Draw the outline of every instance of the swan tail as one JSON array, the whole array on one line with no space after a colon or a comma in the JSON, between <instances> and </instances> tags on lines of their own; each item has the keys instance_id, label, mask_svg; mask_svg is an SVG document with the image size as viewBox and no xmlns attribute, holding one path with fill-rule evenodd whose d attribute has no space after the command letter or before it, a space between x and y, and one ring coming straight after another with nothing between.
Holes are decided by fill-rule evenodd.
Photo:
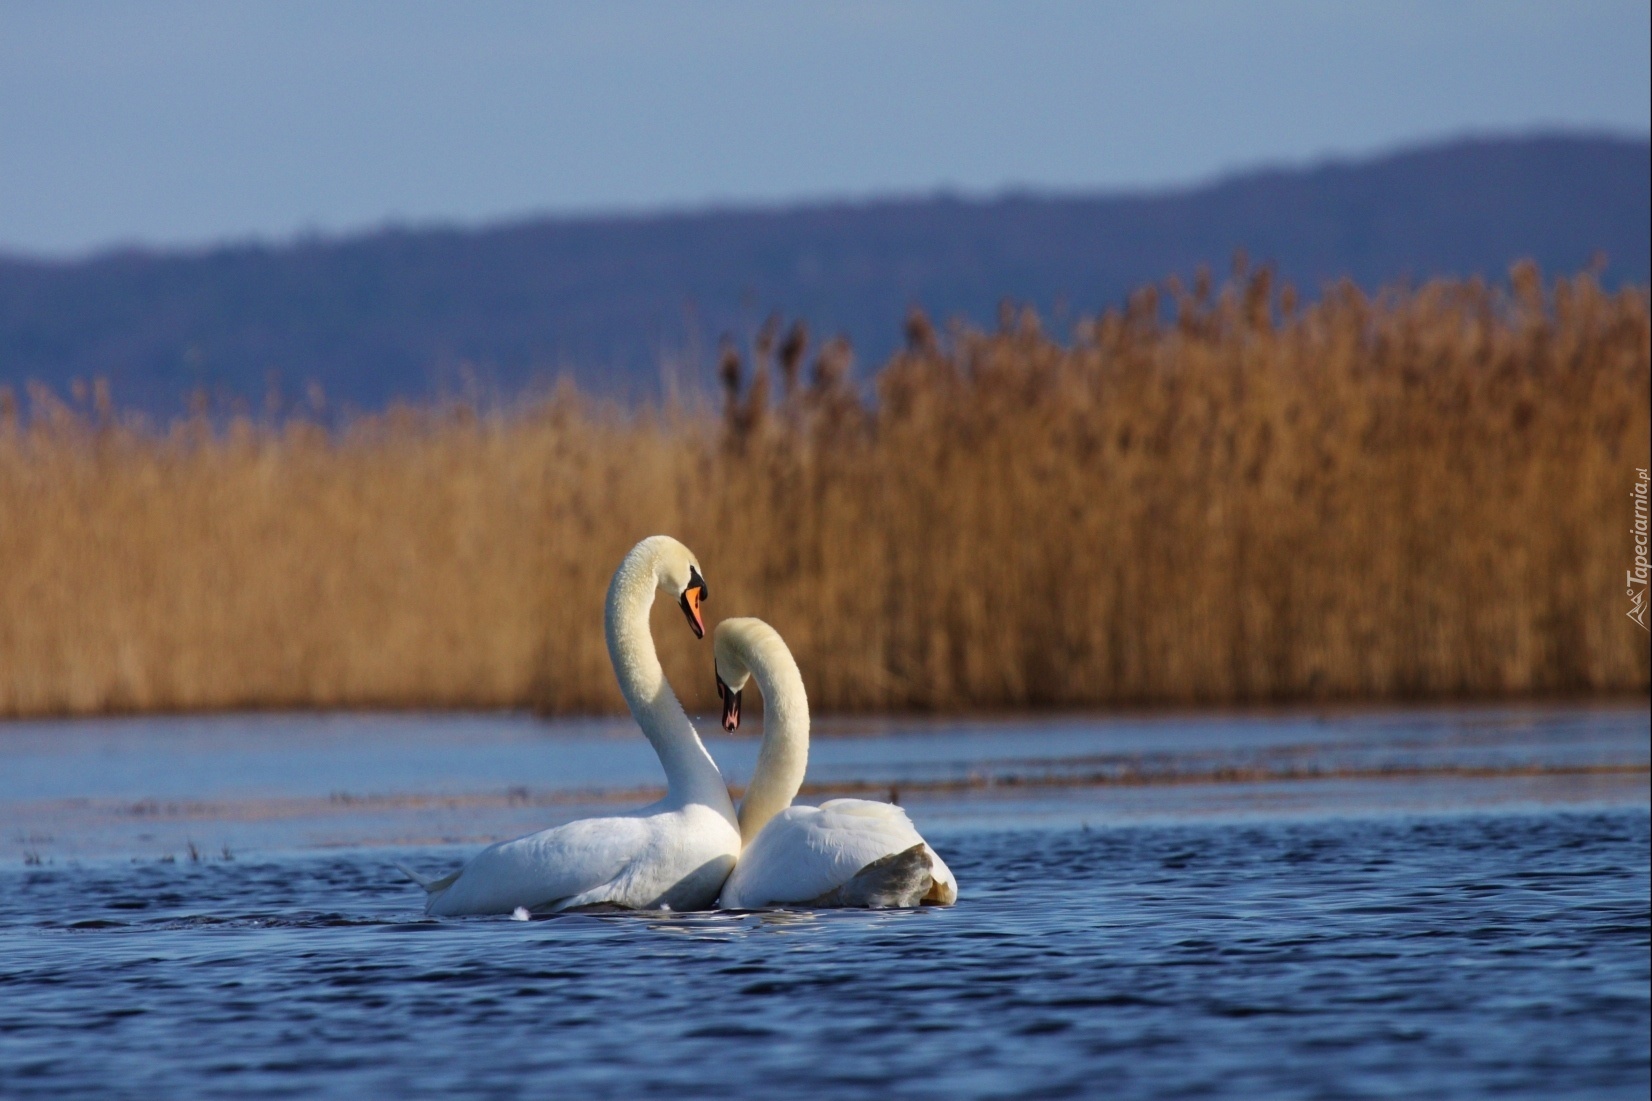
<instances>
[{"instance_id":1,"label":"swan tail","mask_svg":"<svg viewBox=\"0 0 1652 1101\"><path fill-rule=\"evenodd\" d=\"M925 851L930 861L932 876L932 886L922 900L925 905L952 906L958 901L958 888L956 879L947 866L935 851L926 844Z\"/></svg>"},{"instance_id":2,"label":"swan tail","mask_svg":"<svg viewBox=\"0 0 1652 1101\"><path fill-rule=\"evenodd\" d=\"M936 877L931 880L931 885L922 900L922 904L929 905L951 906L956 903L958 895L956 884Z\"/></svg>"},{"instance_id":3,"label":"swan tail","mask_svg":"<svg viewBox=\"0 0 1652 1101\"><path fill-rule=\"evenodd\" d=\"M879 909L916 907L922 903L933 888L934 878L926 845L920 843L900 852L889 854L865 866L848 881L803 905L821 908L846 907Z\"/></svg>"},{"instance_id":4,"label":"swan tail","mask_svg":"<svg viewBox=\"0 0 1652 1101\"><path fill-rule=\"evenodd\" d=\"M459 876L460 872L456 871L440 877L426 877L399 863L395 863L395 867L429 894L434 895L444 890L453 884Z\"/></svg>"}]
</instances>

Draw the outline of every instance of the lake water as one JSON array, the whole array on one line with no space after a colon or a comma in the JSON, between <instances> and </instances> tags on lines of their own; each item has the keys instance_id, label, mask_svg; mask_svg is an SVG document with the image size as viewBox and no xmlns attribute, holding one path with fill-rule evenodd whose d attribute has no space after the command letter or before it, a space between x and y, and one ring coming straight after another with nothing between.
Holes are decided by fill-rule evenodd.
<instances>
[{"instance_id":1,"label":"lake water","mask_svg":"<svg viewBox=\"0 0 1652 1101\"><path fill-rule=\"evenodd\" d=\"M645 742L625 724L468 716L265 716L0 724L0 1097L425 1096L633 1098L1644 1096L1650 1083L1649 714L1632 706L825 723L812 751L811 799L843 791L900 800L960 877L961 902L948 910L429 920L393 860L433 871L454 866L485 841L649 798L658 774ZM756 740L716 737L709 746L735 783L750 773Z\"/></svg>"}]
</instances>

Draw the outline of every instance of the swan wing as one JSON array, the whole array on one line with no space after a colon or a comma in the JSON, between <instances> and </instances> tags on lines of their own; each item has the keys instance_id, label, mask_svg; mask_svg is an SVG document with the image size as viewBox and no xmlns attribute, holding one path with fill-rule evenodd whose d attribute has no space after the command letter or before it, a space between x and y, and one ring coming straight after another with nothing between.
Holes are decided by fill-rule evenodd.
<instances>
[{"instance_id":1,"label":"swan wing","mask_svg":"<svg viewBox=\"0 0 1652 1101\"><path fill-rule=\"evenodd\" d=\"M814 807L792 806L773 817L743 853L723 889L720 906L743 909L809 902L831 894L872 864L920 845L931 858L937 888L943 896L934 900L949 902L956 899L956 888L949 869L932 852L900 807L863 800L839 799ZM940 889L943 874L951 885L950 893Z\"/></svg>"},{"instance_id":2,"label":"swan wing","mask_svg":"<svg viewBox=\"0 0 1652 1101\"><path fill-rule=\"evenodd\" d=\"M649 847L650 831L647 819L624 816L583 819L488 847L467 863L450 884L432 891L426 912L441 915L510 913L519 906L532 910L557 909L569 899L591 893L614 881Z\"/></svg>"},{"instance_id":3,"label":"swan wing","mask_svg":"<svg viewBox=\"0 0 1652 1101\"><path fill-rule=\"evenodd\" d=\"M448 886L433 885L426 912L439 915L510 913L518 907L538 912L607 905L630 909L702 910L713 903L739 852L738 830L716 809L692 803L687 807L611 817L584 819L489 847L472 859Z\"/></svg>"}]
</instances>

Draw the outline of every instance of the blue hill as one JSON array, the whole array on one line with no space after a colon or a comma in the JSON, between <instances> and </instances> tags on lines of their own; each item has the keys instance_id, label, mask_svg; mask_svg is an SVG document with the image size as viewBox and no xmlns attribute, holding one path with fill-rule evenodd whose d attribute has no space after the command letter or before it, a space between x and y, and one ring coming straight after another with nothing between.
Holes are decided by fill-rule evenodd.
<instances>
[{"instance_id":1,"label":"blue hill","mask_svg":"<svg viewBox=\"0 0 1652 1101\"><path fill-rule=\"evenodd\" d=\"M1347 276L1368 287L1403 278L1476 274L1501 278L1515 259L1532 257L1550 272L1574 272L1604 253L1608 283L1649 282L1652 192L1648 141L1578 136L1458 141L1370 160L1253 173L1174 193L1103 196L1014 195L979 201L942 196L774 209L730 209L630 217L536 220L476 229L391 229L353 237L224 247L201 252L119 252L67 263L0 257L0 383L40 380L61 390L74 378L109 377L118 401L169 414L196 387L260 403L273 383L290 398L316 381L334 403L367 408L455 389L468 377L504 394L567 372L588 389L633 396L659 394L664 360L691 386L706 382L719 333L747 337L770 311L805 320L816 334L847 333L865 365L893 349L908 305L987 323L1004 297L1034 304L1058 320L1118 303L1134 287L1207 264L1220 276L1237 248L1312 294L1327 281Z\"/></svg>"}]
</instances>

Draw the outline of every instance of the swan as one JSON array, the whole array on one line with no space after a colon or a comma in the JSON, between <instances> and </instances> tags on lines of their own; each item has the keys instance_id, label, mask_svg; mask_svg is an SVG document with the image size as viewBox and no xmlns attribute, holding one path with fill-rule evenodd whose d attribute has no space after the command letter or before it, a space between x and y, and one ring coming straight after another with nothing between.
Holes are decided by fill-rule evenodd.
<instances>
[{"instance_id":1,"label":"swan","mask_svg":"<svg viewBox=\"0 0 1652 1101\"><path fill-rule=\"evenodd\" d=\"M700 607L708 591L693 553L669 536L652 536L635 545L618 567L608 588L605 617L607 646L625 702L658 755L667 778L666 798L645 808L615 816L583 819L485 848L455 873L431 880L401 868L428 892L426 912L434 915L511 914L519 908L538 912L590 908L695 910L711 907L741 848L735 811L723 778L665 678L650 632L649 613L659 589L678 600L697 639L706 633Z\"/></svg>"},{"instance_id":2,"label":"swan","mask_svg":"<svg viewBox=\"0 0 1652 1101\"><path fill-rule=\"evenodd\" d=\"M953 904L958 896L955 877L897 805L857 799L835 799L816 807L790 805L804 779L807 764L809 713L803 681L793 656L776 630L758 618L736 618L722 621L715 631L714 654L725 730L732 733L739 725L742 691L749 678L755 678L765 704L765 729L753 777L740 806L738 822L744 848L719 897L720 909L753 909L781 905L824 907L909 907L926 903Z\"/></svg>"}]
</instances>

